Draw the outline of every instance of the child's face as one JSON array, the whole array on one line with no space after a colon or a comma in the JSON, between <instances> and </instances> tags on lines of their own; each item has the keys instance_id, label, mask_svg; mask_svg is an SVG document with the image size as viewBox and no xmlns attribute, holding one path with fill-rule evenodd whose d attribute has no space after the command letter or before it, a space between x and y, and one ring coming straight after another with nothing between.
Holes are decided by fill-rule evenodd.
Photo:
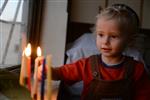
<instances>
[{"instance_id":1,"label":"child's face","mask_svg":"<svg viewBox=\"0 0 150 100\"><path fill-rule=\"evenodd\" d=\"M121 35L121 32L116 21L117 20L108 20L104 18L100 18L97 22L96 29L96 35L97 33L96 39L97 47L100 51L103 56L112 56L110 57L116 56L120 56L118 55L122 54L123 49L124 50L126 42L127 42L125 37L122 33Z\"/></svg>"}]
</instances>

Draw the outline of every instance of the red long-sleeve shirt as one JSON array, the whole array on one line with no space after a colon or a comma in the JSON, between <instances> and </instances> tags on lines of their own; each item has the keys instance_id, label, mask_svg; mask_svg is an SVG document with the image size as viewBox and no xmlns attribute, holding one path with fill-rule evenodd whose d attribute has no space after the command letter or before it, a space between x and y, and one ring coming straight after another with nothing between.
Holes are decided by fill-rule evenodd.
<instances>
[{"instance_id":1,"label":"red long-sleeve shirt","mask_svg":"<svg viewBox=\"0 0 150 100\"><path fill-rule=\"evenodd\" d=\"M84 84L82 95L84 95L87 91L88 87L90 83L93 79L91 68L91 66L89 58L83 58L85 59L80 59L80 60L72 64L67 64L58 68L57 69L57 75L59 75L59 77L67 83L70 84L72 84L78 81L83 80L83 84ZM134 96L135 100L150 100L150 79L146 73L144 69L144 65L141 62L135 61L135 67L133 76L135 89L134 92L135 90ZM124 70L123 66L119 66L118 68L106 67L104 65L99 69L103 80L118 80L124 78Z\"/></svg>"}]
</instances>

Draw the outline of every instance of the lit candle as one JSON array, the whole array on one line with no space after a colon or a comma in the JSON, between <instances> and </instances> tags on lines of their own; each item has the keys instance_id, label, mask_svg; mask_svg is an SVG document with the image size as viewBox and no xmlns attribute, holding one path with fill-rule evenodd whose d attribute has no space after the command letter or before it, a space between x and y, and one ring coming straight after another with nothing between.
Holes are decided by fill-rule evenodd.
<instances>
[{"instance_id":1,"label":"lit candle","mask_svg":"<svg viewBox=\"0 0 150 100\"><path fill-rule=\"evenodd\" d=\"M30 58L31 52L31 46L30 42L27 46L27 48L25 50L25 55L27 58L27 67L26 65L27 69L27 78L28 76L27 82L27 86L30 92L31 90L31 56Z\"/></svg>"},{"instance_id":2,"label":"lit candle","mask_svg":"<svg viewBox=\"0 0 150 100\"><path fill-rule=\"evenodd\" d=\"M51 100L51 64L52 66L51 61L51 57L52 59L51 55L49 55L46 57L47 71L47 100Z\"/></svg>"},{"instance_id":3,"label":"lit candle","mask_svg":"<svg viewBox=\"0 0 150 100\"><path fill-rule=\"evenodd\" d=\"M34 77L33 84L33 90L31 91L32 93L32 98L34 98L34 100L38 99L37 98L38 90L38 74L37 76L38 72L38 67L40 64L39 65L40 61L41 59L42 61L41 53L41 49L39 46L37 49L37 58L35 60L34 72L34 76L32 77Z\"/></svg>"},{"instance_id":4,"label":"lit candle","mask_svg":"<svg viewBox=\"0 0 150 100\"><path fill-rule=\"evenodd\" d=\"M25 86L25 85L27 81L27 67L26 69L27 62L26 64L27 59L23 50L22 57L21 68L20 73L20 77L19 82L21 86Z\"/></svg>"}]
</instances>

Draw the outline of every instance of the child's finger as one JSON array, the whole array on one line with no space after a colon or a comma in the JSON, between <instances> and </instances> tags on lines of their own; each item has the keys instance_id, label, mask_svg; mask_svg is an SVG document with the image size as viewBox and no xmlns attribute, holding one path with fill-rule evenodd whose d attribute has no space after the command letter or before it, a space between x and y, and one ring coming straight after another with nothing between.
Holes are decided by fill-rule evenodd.
<instances>
[{"instance_id":1,"label":"child's finger","mask_svg":"<svg viewBox=\"0 0 150 100\"><path fill-rule=\"evenodd\" d=\"M38 68L38 80L41 81L42 73L42 66L41 64Z\"/></svg>"},{"instance_id":2,"label":"child's finger","mask_svg":"<svg viewBox=\"0 0 150 100\"><path fill-rule=\"evenodd\" d=\"M42 77L42 75L43 65L40 65L38 68L38 80L41 81ZM47 69L47 65L45 65L45 67L44 74L45 72L44 77L45 79L46 77Z\"/></svg>"}]
</instances>

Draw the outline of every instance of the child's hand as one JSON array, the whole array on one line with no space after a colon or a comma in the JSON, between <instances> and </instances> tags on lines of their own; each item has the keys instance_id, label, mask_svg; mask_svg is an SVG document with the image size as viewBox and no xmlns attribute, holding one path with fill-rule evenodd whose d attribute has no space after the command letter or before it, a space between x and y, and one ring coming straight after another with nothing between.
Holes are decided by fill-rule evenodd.
<instances>
[{"instance_id":1,"label":"child's hand","mask_svg":"<svg viewBox=\"0 0 150 100\"><path fill-rule=\"evenodd\" d=\"M37 76L39 81L41 81L42 77L42 65L38 66L38 72Z\"/></svg>"},{"instance_id":2,"label":"child's hand","mask_svg":"<svg viewBox=\"0 0 150 100\"><path fill-rule=\"evenodd\" d=\"M42 77L43 66L42 63L38 66L38 75L37 76L39 81L41 81ZM47 65L45 65L44 77L46 78L47 69Z\"/></svg>"}]
</instances>

